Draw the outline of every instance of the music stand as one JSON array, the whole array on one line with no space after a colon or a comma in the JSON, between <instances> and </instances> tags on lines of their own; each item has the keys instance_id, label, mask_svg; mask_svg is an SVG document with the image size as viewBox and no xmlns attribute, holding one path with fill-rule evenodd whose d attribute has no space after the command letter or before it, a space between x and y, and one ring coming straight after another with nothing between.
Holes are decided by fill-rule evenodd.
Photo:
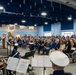
<instances>
[{"instance_id":1,"label":"music stand","mask_svg":"<svg viewBox=\"0 0 76 75\"><path fill-rule=\"evenodd\" d=\"M36 57L32 58L32 62L31 63L32 67L36 67L43 68L43 75L45 75L46 69L47 68L48 68L52 67L52 63L50 61L49 56L44 55L42 56L34 56Z\"/></svg>"},{"instance_id":2,"label":"music stand","mask_svg":"<svg viewBox=\"0 0 76 75\"><path fill-rule=\"evenodd\" d=\"M29 59L27 58L32 56L33 57L34 57L35 51L33 51L29 52L25 53L25 55L21 58L25 59ZM28 67L28 70L31 65L30 63ZM33 67L32 68L33 70Z\"/></svg>"}]
</instances>

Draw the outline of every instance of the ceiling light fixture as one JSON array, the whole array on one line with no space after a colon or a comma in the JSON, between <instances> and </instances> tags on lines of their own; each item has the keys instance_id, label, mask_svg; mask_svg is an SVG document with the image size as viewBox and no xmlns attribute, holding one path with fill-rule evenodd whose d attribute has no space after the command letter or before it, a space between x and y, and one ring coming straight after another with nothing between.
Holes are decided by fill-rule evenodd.
<instances>
[{"instance_id":1,"label":"ceiling light fixture","mask_svg":"<svg viewBox=\"0 0 76 75\"><path fill-rule=\"evenodd\" d=\"M19 25L16 23L14 23L14 25Z\"/></svg>"},{"instance_id":2,"label":"ceiling light fixture","mask_svg":"<svg viewBox=\"0 0 76 75\"><path fill-rule=\"evenodd\" d=\"M23 20L22 19L22 23L25 23L27 21Z\"/></svg>"},{"instance_id":3,"label":"ceiling light fixture","mask_svg":"<svg viewBox=\"0 0 76 75\"><path fill-rule=\"evenodd\" d=\"M3 10L5 8L2 6L0 6L0 10Z\"/></svg>"},{"instance_id":4,"label":"ceiling light fixture","mask_svg":"<svg viewBox=\"0 0 76 75\"><path fill-rule=\"evenodd\" d=\"M48 23L49 22L45 22L46 26Z\"/></svg>"},{"instance_id":5,"label":"ceiling light fixture","mask_svg":"<svg viewBox=\"0 0 76 75\"><path fill-rule=\"evenodd\" d=\"M71 14L68 18L68 20L72 20L72 17Z\"/></svg>"},{"instance_id":6,"label":"ceiling light fixture","mask_svg":"<svg viewBox=\"0 0 76 75\"><path fill-rule=\"evenodd\" d=\"M37 24L34 24L34 26L37 26Z\"/></svg>"},{"instance_id":7,"label":"ceiling light fixture","mask_svg":"<svg viewBox=\"0 0 76 75\"><path fill-rule=\"evenodd\" d=\"M42 16L46 16L48 14L46 12L42 12L41 14Z\"/></svg>"}]
</instances>

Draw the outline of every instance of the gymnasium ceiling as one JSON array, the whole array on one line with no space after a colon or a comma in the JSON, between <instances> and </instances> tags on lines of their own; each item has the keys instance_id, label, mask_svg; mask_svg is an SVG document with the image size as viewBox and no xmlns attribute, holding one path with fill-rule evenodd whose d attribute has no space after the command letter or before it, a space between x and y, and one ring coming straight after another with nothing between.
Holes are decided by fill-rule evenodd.
<instances>
[{"instance_id":1,"label":"gymnasium ceiling","mask_svg":"<svg viewBox=\"0 0 76 75\"><path fill-rule=\"evenodd\" d=\"M76 0L47 0L51 2L52 1L53 1L66 5L70 7L74 7L72 8L76 9Z\"/></svg>"},{"instance_id":2,"label":"gymnasium ceiling","mask_svg":"<svg viewBox=\"0 0 76 75\"><path fill-rule=\"evenodd\" d=\"M18 23L20 25L25 25L25 26L37 24L38 25L45 25L44 22L48 22L48 24L50 24L58 22L67 21L67 18L71 15L73 19L76 19L76 7L75 3L76 5L76 0L0 0L0 6L3 6L4 8L4 10L0 10L0 24L11 24ZM43 17L45 16L41 16L41 12L46 12L47 14L47 16ZM24 23L21 22L22 20L26 20L26 22Z\"/></svg>"}]
</instances>

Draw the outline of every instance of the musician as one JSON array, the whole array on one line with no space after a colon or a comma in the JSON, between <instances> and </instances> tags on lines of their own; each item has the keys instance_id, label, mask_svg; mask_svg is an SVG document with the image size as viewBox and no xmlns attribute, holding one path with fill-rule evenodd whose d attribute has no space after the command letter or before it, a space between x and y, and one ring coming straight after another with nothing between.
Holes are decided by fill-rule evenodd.
<instances>
[{"instance_id":1,"label":"musician","mask_svg":"<svg viewBox=\"0 0 76 75\"><path fill-rule=\"evenodd\" d=\"M21 57L20 52L18 52L17 48L18 50L18 43L15 43L14 48L12 52L12 56L18 58L20 58Z\"/></svg>"},{"instance_id":2,"label":"musician","mask_svg":"<svg viewBox=\"0 0 76 75\"><path fill-rule=\"evenodd\" d=\"M0 56L0 68L3 72L3 75L6 75L6 61L3 56Z\"/></svg>"},{"instance_id":3,"label":"musician","mask_svg":"<svg viewBox=\"0 0 76 75\"><path fill-rule=\"evenodd\" d=\"M50 60L52 64L52 67L54 71L52 72L54 73L49 75L73 75L71 73L67 72L64 71L65 65L66 67L69 63L69 58L62 52L57 50L57 51L52 52L50 55Z\"/></svg>"}]
</instances>

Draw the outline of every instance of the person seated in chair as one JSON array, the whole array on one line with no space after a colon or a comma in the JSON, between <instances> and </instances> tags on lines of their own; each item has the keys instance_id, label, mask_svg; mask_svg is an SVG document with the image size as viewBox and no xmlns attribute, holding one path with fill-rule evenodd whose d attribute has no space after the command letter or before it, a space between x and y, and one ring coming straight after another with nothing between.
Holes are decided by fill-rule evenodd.
<instances>
[{"instance_id":1,"label":"person seated in chair","mask_svg":"<svg viewBox=\"0 0 76 75\"><path fill-rule=\"evenodd\" d=\"M44 48L44 54L46 51L47 56L49 53L49 51L53 49L55 45L55 41L54 43L53 39L50 39L46 46Z\"/></svg>"},{"instance_id":2,"label":"person seated in chair","mask_svg":"<svg viewBox=\"0 0 76 75\"><path fill-rule=\"evenodd\" d=\"M30 51L33 51L34 49L34 44L32 39L29 43L29 47Z\"/></svg>"},{"instance_id":3,"label":"person seated in chair","mask_svg":"<svg viewBox=\"0 0 76 75\"><path fill-rule=\"evenodd\" d=\"M15 43L14 48L12 52L12 55L10 56L17 58L23 58L25 56L21 56L20 53L21 52L18 52L17 48L18 50L18 43ZM14 70L13 74L12 73L12 71L11 70L7 70L7 75L12 75L13 75L15 72ZM27 72L31 71L33 69L29 69L29 66ZM7 65L8 65L8 64L7 63Z\"/></svg>"},{"instance_id":4,"label":"person seated in chair","mask_svg":"<svg viewBox=\"0 0 76 75\"><path fill-rule=\"evenodd\" d=\"M55 40L55 44L54 49L57 50L60 48L60 41L57 37Z\"/></svg>"},{"instance_id":5,"label":"person seated in chair","mask_svg":"<svg viewBox=\"0 0 76 75\"><path fill-rule=\"evenodd\" d=\"M6 75L6 61L4 57L0 55L0 70L4 71L3 72L3 75ZM1 75L2 75L2 74L1 73Z\"/></svg>"},{"instance_id":6,"label":"person seated in chair","mask_svg":"<svg viewBox=\"0 0 76 75\"><path fill-rule=\"evenodd\" d=\"M76 50L71 54L72 56L72 63L74 63L76 58L75 59L76 54Z\"/></svg>"},{"instance_id":7,"label":"person seated in chair","mask_svg":"<svg viewBox=\"0 0 76 75\"><path fill-rule=\"evenodd\" d=\"M21 57L20 52L18 52L17 48L18 50L18 43L15 43L14 48L12 52L12 55L11 56L18 58L20 58Z\"/></svg>"},{"instance_id":8,"label":"person seated in chair","mask_svg":"<svg viewBox=\"0 0 76 75\"><path fill-rule=\"evenodd\" d=\"M20 52L18 52L17 48L18 50L18 43L15 43L14 46L14 50L13 48L11 56L17 58L21 58ZM7 75L13 75L11 70L7 70ZM16 71L12 72L15 73L15 72ZM8 65L8 64L7 63L7 65Z\"/></svg>"}]
</instances>

